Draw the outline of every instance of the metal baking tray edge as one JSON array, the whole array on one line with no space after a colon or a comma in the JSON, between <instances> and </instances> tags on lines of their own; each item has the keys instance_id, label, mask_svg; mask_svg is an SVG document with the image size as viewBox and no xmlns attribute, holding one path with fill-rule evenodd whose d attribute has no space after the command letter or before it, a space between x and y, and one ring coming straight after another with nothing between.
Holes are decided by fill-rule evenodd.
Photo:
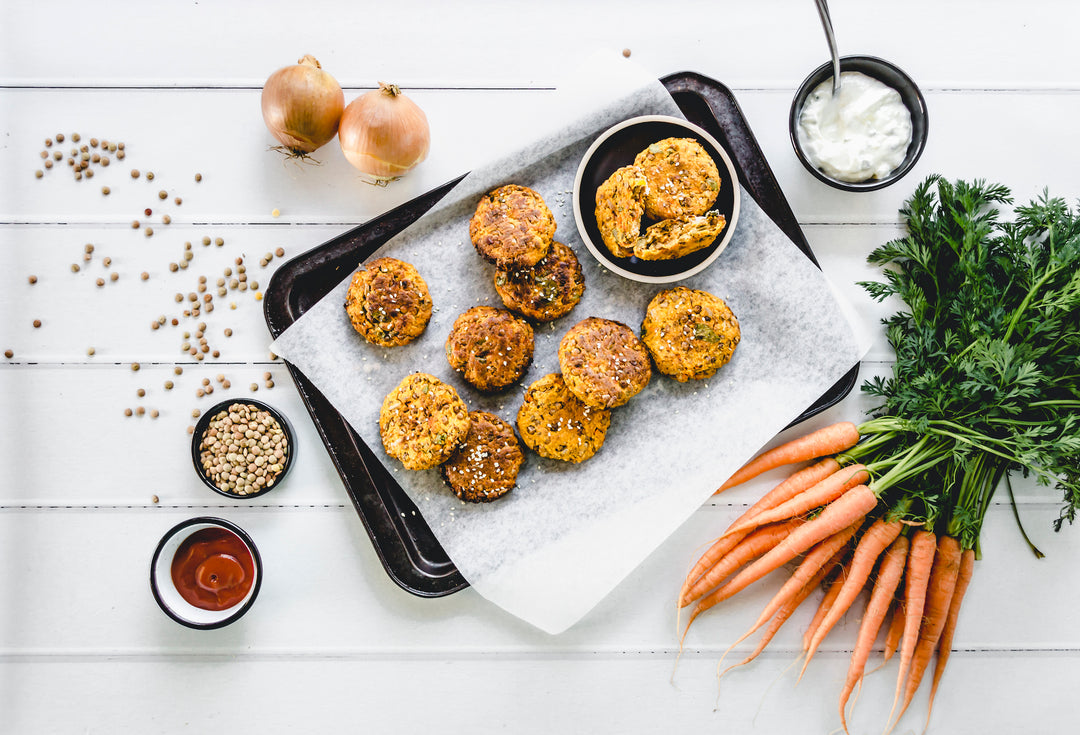
<instances>
[{"instance_id":1,"label":"metal baking tray edge","mask_svg":"<svg viewBox=\"0 0 1080 735\"><path fill-rule=\"evenodd\" d=\"M419 597L436 597L451 594L469 585L440 545L414 504L360 437L309 380L291 364L286 363L300 395L388 575L398 586ZM264 315L271 334L275 338L354 270L358 264L428 211L465 176L442 185L283 264L276 271L264 293ZM731 91L720 82L694 72L677 72L661 79L684 115L717 138L735 161L742 183L777 225L815 265L819 265L803 233ZM858 364L790 424L794 425L838 403L850 392L858 380Z\"/></svg>"}]
</instances>

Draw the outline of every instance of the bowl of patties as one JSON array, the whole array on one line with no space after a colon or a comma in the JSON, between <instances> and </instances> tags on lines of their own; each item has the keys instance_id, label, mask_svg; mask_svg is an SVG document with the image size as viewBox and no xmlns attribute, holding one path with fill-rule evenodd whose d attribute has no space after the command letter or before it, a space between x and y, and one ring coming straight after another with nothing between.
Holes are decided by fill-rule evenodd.
<instances>
[{"instance_id":1,"label":"bowl of patties","mask_svg":"<svg viewBox=\"0 0 1080 735\"><path fill-rule=\"evenodd\" d=\"M658 115L634 117L616 124L599 135L585 153L576 173L573 196L574 215L580 236L590 253L606 268L628 279L648 283L670 283L693 276L711 265L721 254L734 233L739 214L740 186L732 160L717 140L704 129L680 118Z\"/></svg>"}]
</instances>

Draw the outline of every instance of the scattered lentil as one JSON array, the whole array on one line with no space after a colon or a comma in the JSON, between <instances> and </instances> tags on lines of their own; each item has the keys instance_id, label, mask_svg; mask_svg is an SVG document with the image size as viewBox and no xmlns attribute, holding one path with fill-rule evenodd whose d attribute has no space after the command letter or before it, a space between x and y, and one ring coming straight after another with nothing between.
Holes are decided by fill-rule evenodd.
<instances>
[{"instance_id":1,"label":"scattered lentil","mask_svg":"<svg viewBox=\"0 0 1080 735\"><path fill-rule=\"evenodd\" d=\"M275 255L279 257L280 257L284 256L285 252L283 248L280 247L275 250Z\"/></svg>"},{"instance_id":2,"label":"scattered lentil","mask_svg":"<svg viewBox=\"0 0 1080 735\"><path fill-rule=\"evenodd\" d=\"M193 179L197 182L201 182L202 178L202 177L201 173L196 173Z\"/></svg>"},{"instance_id":3,"label":"scattered lentil","mask_svg":"<svg viewBox=\"0 0 1080 735\"><path fill-rule=\"evenodd\" d=\"M148 238L149 237L153 235L153 229L149 226L145 228L145 234Z\"/></svg>"},{"instance_id":4,"label":"scattered lentil","mask_svg":"<svg viewBox=\"0 0 1080 735\"><path fill-rule=\"evenodd\" d=\"M131 172L131 178L136 179L140 177L140 171L137 169L132 169Z\"/></svg>"},{"instance_id":5,"label":"scattered lentil","mask_svg":"<svg viewBox=\"0 0 1080 735\"><path fill-rule=\"evenodd\" d=\"M11 359L14 355L13 351L10 349L6 349L8 350L5 350L4 354L6 358Z\"/></svg>"},{"instance_id":6,"label":"scattered lentil","mask_svg":"<svg viewBox=\"0 0 1080 735\"><path fill-rule=\"evenodd\" d=\"M145 281L149 279L149 273L144 271L140 275L141 280Z\"/></svg>"},{"instance_id":7,"label":"scattered lentil","mask_svg":"<svg viewBox=\"0 0 1080 735\"><path fill-rule=\"evenodd\" d=\"M33 322L33 327L35 328L39 328L43 325L40 319L35 319Z\"/></svg>"},{"instance_id":8,"label":"scattered lentil","mask_svg":"<svg viewBox=\"0 0 1080 735\"><path fill-rule=\"evenodd\" d=\"M168 193L164 190L160 190L158 194L159 198L159 199L163 200L167 198L168 197Z\"/></svg>"},{"instance_id":9,"label":"scattered lentil","mask_svg":"<svg viewBox=\"0 0 1080 735\"><path fill-rule=\"evenodd\" d=\"M130 367L132 371L138 371L141 367L139 363L137 362L133 362Z\"/></svg>"},{"instance_id":10,"label":"scattered lentil","mask_svg":"<svg viewBox=\"0 0 1080 735\"><path fill-rule=\"evenodd\" d=\"M28 282L32 285L37 283L38 278L34 275L30 275L28 278Z\"/></svg>"},{"instance_id":11,"label":"scattered lentil","mask_svg":"<svg viewBox=\"0 0 1080 735\"><path fill-rule=\"evenodd\" d=\"M141 416L145 414L145 408L142 406L138 406L135 410L136 415Z\"/></svg>"},{"instance_id":12,"label":"scattered lentil","mask_svg":"<svg viewBox=\"0 0 1080 735\"><path fill-rule=\"evenodd\" d=\"M172 390L174 386L174 385L173 381L169 380L167 380L164 384L164 388L167 390Z\"/></svg>"},{"instance_id":13,"label":"scattered lentil","mask_svg":"<svg viewBox=\"0 0 1080 735\"><path fill-rule=\"evenodd\" d=\"M102 194L108 196L111 192L110 187L106 186L102 186Z\"/></svg>"},{"instance_id":14,"label":"scattered lentil","mask_svg":"<svg viewBox=\"0 0 1080 735\"><path fill-rule=\"evenodd\" d=\"M154 178L154 173L152 172L147 172L146 177L147 181L152 181Z\"/></svg>"},{"instance_id":15,"label":"scattered lentil","mask_svg":"<svg viewBox=\"0 0 1080 735\"><path fill-rule=\"evenodd\" d=\"M124 415L128 417L132 416L133 412L131 408L125 408L124 411Z\"/></svg>"}]
</instances>

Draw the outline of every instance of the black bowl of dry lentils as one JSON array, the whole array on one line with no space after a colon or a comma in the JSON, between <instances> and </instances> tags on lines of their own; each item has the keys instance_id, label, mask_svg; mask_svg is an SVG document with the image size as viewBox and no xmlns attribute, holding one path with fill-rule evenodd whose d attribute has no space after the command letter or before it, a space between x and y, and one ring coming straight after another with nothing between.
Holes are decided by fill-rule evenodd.
<instances>
[{"instance_id":1,"label":"black bowl of dry lentils","mask_svg":"<svg viewBox=\"0 0 1080 735\"><path fill-rule=\"evenodd\" d=\"M236 498L253 498L266 493L280 484L294 462L295 444L291 426L278 410L262 402L246 398L223 401L206 411L195 426L192 442L192 457L197 474L208 487L225 496Z\"/></svg>"}]
</instances>

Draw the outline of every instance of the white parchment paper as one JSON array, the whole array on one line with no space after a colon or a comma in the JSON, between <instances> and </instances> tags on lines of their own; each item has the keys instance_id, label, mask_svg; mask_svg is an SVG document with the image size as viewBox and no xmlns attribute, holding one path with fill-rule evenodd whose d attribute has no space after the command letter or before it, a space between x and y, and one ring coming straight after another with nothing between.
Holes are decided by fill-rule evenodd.
<instances>
[{"instance_id":1,"label":"white parchment paper","mask_svg":"<svg viewBox=\"0 0 1080 735\"><path fill-rule=\"evenodd\" d=\"M509 612L552 634L563 631L587 613L696 510L724 479L843 376L862 356L861 348L823 276L744 191L735 235L723 255L707 270L679 284L709 291L725 299L741 322L742 340L731 362L711 379L681 384L657 373L648 387L625 406L615 409L605 445L591 460L573 466L529 453L514 492L491 504L462 503L444 485L437 470L410 472L384 453L377 428L381 401L409 372L426 371L455 386L472 410L488 410L514 424L526 386L558 368L557 345L569 327L589 315L618 320L638 330L648 302L663 286L635 283L602 269L590 255L575 230L571 188L580 158L595 137L616 122L642 114L682 115L660 82L643 77L637 90L612 99L596 92L586 107L553 122L554 133L468 175L441 204L378 252L413 263L428 283L436 308L425 334L411 345L389 349L369 345L352 328L343 307L349 277L284 332L271 348L301 370L356 429L410 495L450 557L477 592ZM542 194L557 219L556 239L572 247L583 265L586 295L568 316L537 327L534 363L519 385L491 397L474 390L447 365L443 346L455 317L476 304L503 306L493 287L493 268L479 258L469 240L468 223L481 193L506 182L527 185Z\"/></svg>"}]
</instances>

